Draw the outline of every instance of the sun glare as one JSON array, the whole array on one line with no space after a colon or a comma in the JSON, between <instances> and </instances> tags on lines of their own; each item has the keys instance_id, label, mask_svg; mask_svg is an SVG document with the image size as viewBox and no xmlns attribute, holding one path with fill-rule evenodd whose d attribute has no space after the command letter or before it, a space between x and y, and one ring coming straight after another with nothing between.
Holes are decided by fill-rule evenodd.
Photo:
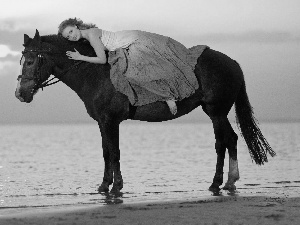
<instances>
[{"instance_id":1,"label":"sun glare","mask_svg":"<svg viewBox=\"0 0 300 225\"><path fill-rule=\"evenodd\" d=\"M21 54L20 53L15 51L10 50L10 48L8 46L4 45L0 45L0 58L3 58L10 54L14 56L17 55Z\"/></svg>"}]
</instances>

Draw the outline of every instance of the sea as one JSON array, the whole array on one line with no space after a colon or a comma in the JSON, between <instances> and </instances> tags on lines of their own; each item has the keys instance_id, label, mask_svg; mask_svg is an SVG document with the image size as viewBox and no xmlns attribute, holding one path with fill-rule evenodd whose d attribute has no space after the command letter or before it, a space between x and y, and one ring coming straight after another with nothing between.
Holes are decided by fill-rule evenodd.
<instances>
[{"instance_id":1,"label":"sea","mask_svg":"<svg viewBox=\"0 0 300 225\"><path fill-rule=\"evenodd\" d=\"M211 193L208 189L211 184L214 175L217 156L214 148L215 142L213 129L211 123L181 123L168 122L158 123L136 122L122 122L120 129L121 169L124 182L124 187L118 195L97 193L97 188L101 184L104 172L104 164L102 153L101 135L96 123L76 124L0 125L0 215L38 208L39 209L55 207L97 205L101 206L112 204L175 201L186 201L214 197L217 193ZM233 122L233 129L239 134L238 147L238 156L240 175L240 180L236 182L237 189L234 193L222 190L217 195L249 196L296 197L300 195L300 123L263 123L259 125L263 134L277 154L274 158L269 155L269 162L261 166L257 165L252 161L246 145L240 134L237 125ZM228 167L228 155L226 155L224 170L224 185L227 179Z\"/></svg>"}]
</instances>

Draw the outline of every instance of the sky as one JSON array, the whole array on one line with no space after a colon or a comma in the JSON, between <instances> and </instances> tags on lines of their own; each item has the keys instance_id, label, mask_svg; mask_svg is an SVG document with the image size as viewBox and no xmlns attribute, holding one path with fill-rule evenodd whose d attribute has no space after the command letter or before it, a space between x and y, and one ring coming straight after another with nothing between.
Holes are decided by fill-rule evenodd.
<instances>
[{"instance_id":1,"label":"sky","mask_svg":"<svg viewBox=\"0 0 300 225\"><path fill-rule=\"evenodd\" d=\"M19 102L14 95L17 82L16 79L20 72L19 62L23 48L24 33L33 37L37 28L41 35L56 34L58 25L64 20L71 17L77 17L88 23L95 23L100 28L111 31L124 30L143 30L169 36L188 47L199 45L206 45L215 50L222 52L239 62L244 72L248 95L258 121L291 120L300 120L300 0L294 0L187 0L88 0L84 1L72 0L1 0L0 17L0 123L50 123L91 122L83 104L74 91L61 83L48 87L37 93L32 103L28 104ZM180 121L208 121L207 117L200 108L180 119ZM234 119L233 109L228 117Z\"/></svg>"}]
</instances>

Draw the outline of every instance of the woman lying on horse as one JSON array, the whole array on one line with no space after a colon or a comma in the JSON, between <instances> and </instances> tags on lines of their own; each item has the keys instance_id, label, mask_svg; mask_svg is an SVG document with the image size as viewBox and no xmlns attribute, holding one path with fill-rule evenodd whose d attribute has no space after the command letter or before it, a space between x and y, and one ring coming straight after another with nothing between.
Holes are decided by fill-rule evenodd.
<instances>
[{"instance_id":1,"label":"woman lying on horse","mask_svg":"<svg viewBox=\"0 0 300 225\"><path fill-rule=\"evenodd\" d=\"M175 115L177 112L177 107L175 101L189 97L199 87L198 82L194 73L194 68L197 62L195 59L200 56L193 57L189 49L171 38L156 34L137 30L131 30L112 32L97 28L95 24L87 24L76 18L71 18L64 21L60 24L58 33L70 41L79 41L81 38L87 40L94 49L97 57L90 57L80 54L75 48L74 52L71 51L65 52L70 59L103 64L107 63L107 60L105 51L113 52L122 49L126 54L126 70L123 74L130 83L136 96L132 97L127 95L132 105L139 106L159 101L166 101L170 109L171 113ZM118 64L109 62L112 67ZM112 68L112 71L121 72Z\"/></svg>"}]
</instances>

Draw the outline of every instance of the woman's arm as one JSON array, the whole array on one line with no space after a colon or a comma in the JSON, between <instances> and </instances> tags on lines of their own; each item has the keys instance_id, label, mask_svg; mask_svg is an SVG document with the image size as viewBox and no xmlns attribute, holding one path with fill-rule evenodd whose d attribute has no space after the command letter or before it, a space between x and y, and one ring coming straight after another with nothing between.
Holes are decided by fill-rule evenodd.
<instances>
[{"instance_id":1,"label":"woman's arm","mask_svg":"<svg viewBox=\"0 0 300 225\"><path fill-rule=\"evenodd\" d=\"M105 64L107 61L105 51L105 47L102 42L100 38L101 36L101 30L99 29L90 29L86 39L90 42L91 46L93 47L97 57L90 57L82 55L75 49L75 52L67 51L67 53L66 53L69 58L75 60L79 60L88 62L92 63Z\"/></svg>"}]
</instances>

